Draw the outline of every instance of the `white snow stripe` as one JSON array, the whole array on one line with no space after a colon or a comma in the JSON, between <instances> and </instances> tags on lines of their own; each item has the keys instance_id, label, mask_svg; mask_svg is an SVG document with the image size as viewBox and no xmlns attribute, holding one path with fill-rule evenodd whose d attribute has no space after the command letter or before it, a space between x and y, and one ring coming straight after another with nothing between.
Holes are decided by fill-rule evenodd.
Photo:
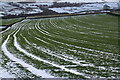
<instances>
[{"instance_id":1,"label":"white snow stripe","mask_svg":"<svg viewBox=\"0 0 120 80\"><path fill-rule=\"evenodd\" d=\"M79 61L75 61L75 60L68 60L69 58L68 56L65 56L65 55L61 55L64 56L64 58L59 55L56 55L56 54L52 54L56 52L52 52L49 49L45 49L41 47L35 47L35 46L33 46L35 48L39 50L42 50L44 52L48 54L56 57L65 60L65 61L72 62L73 63L81 66L90 66L91 67L99 68L105 70L106 68L105 67L101 67L101 66L96 66L94 64L90 63L88 64L88 63L87 64L83 64L79 62L86 62L84 60L81 60L81 61L79 60ZM61 44L64 44L65 43L58 42L50 39L47 39L51 41L53 41L57 43L61 43ZM34 37L41 41L42 40L36 37ZM85 52L80 52L81 53L87 54ZM38 29L37 26L35 25L36 29ZM40 33L42 30L40 30ZM27 42L29 42L28 39ZM48 43L44 41L45 43ZM65 58L68 58L68 59L65 59ZM96 55L93 55L96 56ZM37 23L36 23L37 24ZM25 37L24 37L25 38ZM26 40L26 39L25 39ZM30 44L31 45L31 44Z\"/></svg>"},{"instance_id":2,"label":"white snow stripe","mask_svg":"<svg viewBox=\"0 0 120 80\"><path fill-rule=\"evenodd\" d=\"M11 28L9 27L5 30L0 32L0 34L1 34L9 30Z\"/></svg>"},{"instance_id":3,"label":"white snow stripe","mask_svg":"<svg viewBox=\"0 0 120 80\"><path fill-rule=\"evenodd\" d=\"M51 65L61 69L67 72L68 72L72 73L76 75L80 75L84 76L85 74L84 73L80 73L74 70L71 70L64 67L66 66L61 66L50 62L41 58L34 55L21 48L22 47L18 44L17 40L16 35L20 29L13 35L14 39L14 45L19 51L24 53L26 55L36 60L41 61L43 62Z\"/></svg>"},{"instance_id":4,"label":"white snow stripe","mask_svg":"<svg viewBox=\"0 0 120 80\"><path fill-rule=\"evenodd\" d=\"M2 47L1 45L2 50L7 57L13 61L16 61L14 62L18 63L24 67L33 74L37 76L42 76L44 78L53 78L55 77L48 74L44 71L42 70L40 70L36 68L31 65L30 65L19 59L12 55L13 54L8 51L6 46L8 41L10 37L15 31L13 32L12 33L8 35L7 39L3 42ZM42 74L41 75L41 73L42 73Z\"/></svg>"},{"instance_id":5,"label":"white snow stripe","mask_svg":"<svg viewBox=\"0 0 120 80\"><path fill-rule=\"evenodd\" d=\"M83 64L79 62L86 62L83 60L76 61L74 60L69 60L65 58L69 58L69 57L64 55L64 58L59 55L55 54L52 54L56 52L51 51L48 49L46 49L42 47L38 47L32 46L28 40L22 35L21 35L29 45L37 49L42 51L43 52L47 53L48 54L56 57L63 60L74 63L81 66L89 66L93 67L94 65L90 63L88 64ZM39 38L38 37L38 39L39 39ZM40 38L40 40L41 40L41 39ZM63 55L62 54L62 56L63 56Z\"/></svg>"}]
</instances>

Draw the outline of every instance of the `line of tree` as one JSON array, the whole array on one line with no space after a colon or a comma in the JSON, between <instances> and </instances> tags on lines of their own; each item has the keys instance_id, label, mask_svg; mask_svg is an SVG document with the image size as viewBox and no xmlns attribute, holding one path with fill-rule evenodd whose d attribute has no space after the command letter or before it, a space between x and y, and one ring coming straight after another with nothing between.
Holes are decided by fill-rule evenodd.
<instances>
[{"instance_id":1,"label":"line of tree","mask_svg":"<svg viewBox=\"0 0 120 80\"><path fill-rule=\"evenodd\" d=\"M84 3L76 3L64 2L58 2L60 3L56 2L53 2L53 5L50 6L50 8L59 7L78 7L82 5Z\"/></svg>"}]
</instances>

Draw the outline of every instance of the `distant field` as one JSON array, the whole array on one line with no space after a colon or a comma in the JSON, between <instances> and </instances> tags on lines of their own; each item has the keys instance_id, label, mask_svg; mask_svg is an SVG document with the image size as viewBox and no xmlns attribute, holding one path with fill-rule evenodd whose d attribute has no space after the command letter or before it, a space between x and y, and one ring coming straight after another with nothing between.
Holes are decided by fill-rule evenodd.
<instances>
[{"instance_id":1,"label":"distant field","mask_svg":"<svg viewBox=\"0 0 120 80\"><path fill-rule=\"evenodd\" d=\"M24 18L15 18L11 19L0 19L0 26L3 25L7 26L19 21L23 19Z\"/></svg>"},{"instance_id":2,"label":"distant field","mask_svg":"<svg viewBox=\"0 0 120 80\"><path fill-rule=\"evenodd\" d=\"M98 77L105 78L115 78L119 77L119 57L118 40L120 39L118 36L118 17L109 15L86 15L82 16L77 16L67 17L57 18L35 19L27 19L21 22L14 24L10 29L5 31L6 32L1 32L2 36L0 40L2 40L1 48L0 61L2 65L1 64L2 67L7 69L9 73L13 74L17 77L41 77L45 78L52 77L57 77L78 78L100 78Z\"/></svg>"}]
</instances>

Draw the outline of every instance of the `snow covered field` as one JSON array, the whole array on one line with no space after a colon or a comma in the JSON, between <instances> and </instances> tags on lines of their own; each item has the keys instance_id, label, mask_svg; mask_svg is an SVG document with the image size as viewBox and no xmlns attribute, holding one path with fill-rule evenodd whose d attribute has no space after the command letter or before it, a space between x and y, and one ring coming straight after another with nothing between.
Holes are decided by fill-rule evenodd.
<instances>
[{"instance_id":1,"label":"snow covered field","mask_svg":"<svg viewBox=\"0 0 120 80\"><path fill-rule=\"evenodd\" d=\"M38 3L30 3L27 5L47 5L50 6L54 4L51 2L44 3L46 2L42 3L36 2Z\"/></svg>"},{"instance_id":2,"label":"snow covered field","mask_svg":"<svg viewBox=\"0 0 120 80\"><path fill-rule=\"evenodd\" d=\"M108 5L110 8L111 9L118 9L118 3L114 3L116 2L112 3L114 2L109 3L111 2L107 3L100 3L86 4L81 5L83 6L77 7L68 7L54 8L49 8L49 9L59 13L73 13L85 11L94 10L103 10L104 5Z\"/></svg>"},{"instance_id":3,"label":"snow covered field","mask_svg":"<svg viewBox=\"0 0 120 80\"><path fill-rule=\"evenodd\" d=\"M33 4L29 4L29 5L27 4L14 3L15 5L17 5L17 6L14 6L14 5L10 5L9 3L6 2L0 2L0 5L1 7L0 8L1 11L0 12L1 13L0 16L2 17L3 16L5 15L35 14L35 13L40 13L44 11L40 9L39 7L35 6ZM19 7L18 6L19 6Z\"/></svg>"},{"instance_id":4,"label":"snow covered field","mask_svg":"<svg viewBox=\"0 0 120 80\"><path fill-rule=\"evenodd\" d=\"M51 3L53 2L44 3L46 2L42 3L28 3L24 4L13 2L15 3L0 2L0 6L3 6L1 7L0 8L0 13L1 13L0 15L1 17L5 15L13 15L28 14L34 14L43 12L43 11L40 6L47 6L49 10L52 10L59 13L76 13L92 10L102 10L104 6L104 5L108 5L110 8L111 9L118 9L118 4L117 2L113 2L99 3L85 4L80 5L82 6L76 7L72 7L74 6L70 7L65 6L67 7L61 7L55 8L57 7L49 8L49 7L55 4ZM18 6L13 6L16 5Z\"/></svg>"},{"instance_id":5,"label":"snow covered field","mask_svg":"<svg viewBox=\"0 0 120 80\"><path fill-rule=\"evenodd\" d=\"M59 2L102 2L106 1L109 2L118 2L120 0L0 0L1 1L14 2L12 1L19 2L21 1L26 2L32 1L35 2L33 1L40 2L56 2L54 1Z\"/></svg>"},{"instance_id":6,"label":"snow covered field","mask_svg":"<svg viewBox=\"0 0 120 80\"><path fill-rule=\"evenodd\" d=\"M87 2L88 3L88 2L118 2L119 0L59 0L58 2ZM53 1L55 1L53 0ZM38 0L39 1L39 0ZM52 0L51 1L52 1Z\"/></svg>"}]
</instances>

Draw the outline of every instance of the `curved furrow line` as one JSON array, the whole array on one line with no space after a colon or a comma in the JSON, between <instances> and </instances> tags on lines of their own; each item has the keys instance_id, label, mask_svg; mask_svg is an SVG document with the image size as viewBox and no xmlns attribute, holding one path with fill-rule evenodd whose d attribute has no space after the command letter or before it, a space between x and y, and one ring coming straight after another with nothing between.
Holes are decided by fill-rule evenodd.
<instances>
[{"instance_id":1,"label":"curved furrow line","mask_svg":"<svg viewBox=\"0 0 120 80\"><path fill-rule=\"evenodd\" d=\"M17 23L12 26L7 28L5 31L1 32L2 37L0 39L5 40L3 39L7 36L4 35L8 35L14 31L12 30L19 29L17 27L14 29L12 29L14 25L15 26L19 23ZM8 31L8 32L7 33L7 31Z\"/></svg>"},{"instance_id":2,"label":"curved furrow line","mask_svg":"<svg viewBox=\"0 0 120 80\"><path fill-rule=\"evenodd\" d=\"M50 19L50 23L54 26L52 27L57 28L64 30L71 32L72 32L76 33L74 32L82 34L80 33L82 32L72 31L74 30L65 29L65 25L64 28L59 26L56 25L58 24L54 24ZM62 23L64 23L63 21ZM59 35L58 34L58 36L59 36Z\"/></svg>"},{"instance_id":3,"label":"curved furrow line","mask_svg":"<svg viewBox=\"0 0 120 80\"><path fill-rule=\"evenodd\" d=\"M69 46L73 46L77 48L84 49L90 51L103 53L108 54L112 54L114 53L110 53L101 51L90 49L77 46L69 44L63 43ZM38 31L45 35L52 37L54 36L52 36L48 34L47 35L48 31L47 33L43 31L40 27L37 27L37 30L40 30ZM45 26L44 25L44 27L45 27Z\"/></svg>"},{"instance_id":4,"label":"curved furrow line","mask_svg":"<svg viewBox=\"0 0 120 80\"><path fill-rule=\"evenodd\" d=\"M66 66L61 66L50 62L41 58L34 55L28 52L24 49L23 50L19 44L18 45L16 34L17 34L19 30L13 35L14 39L14 45L16 48L17 49L21 52L30 57L33 59L44 62L45 63L49 64L58 68L59 68L64 71L72 73L76 75L84 76L85 78L84 74L85 75L84 73L80 73L74 70L68 69L64 67Z\"/></svg>"},{"instance_id":5,"label":"curved furrow line","mask_svg":"<svg viewBox=\"0 0 120 80\"><path fill-rule=\"evenodd\" d=\"M92 54L92 53L90 54L90 53L82 52L82 51L76 51L76 50L68 49L66 48L66 50L71 51L75 53L77 52L78 53L85 55L85 54L87 55L88 53L90 57L90 55L95 57L104 58L99 56L98 54L95 55L95 54ZM52 41L59 44L65 45L65 43L63 43L50 39L49 38L46 40ZM71 59L71 58L69 58L69 57L62 54L58 54L66 58ZM119 61L115 59L111 59L115 61ZM111 57L113 54L111 54ZM68 47L69 45L67 45ZM53 53L55 53L54 51ZM89 63L91 65L91 63ZM38 38L39 41L39 38ZM79 61L76 61L79 62ZM39 35L38 35L39 36ZM47 42L46 42L47 43ZM63 47L62 47L63 48ZM73 59L73 58L72 59ZM81 62L81 61L80 62Z\"/></svg>"},{"instance_id":6,"label":"curved furrow line","mask_svg":"<svg viewBox=\"0 0 120 80\"><path fill-rule=\"evenodd\" d=\"M22 36L28 44L35 48L44 52L48 54L56 57L63 60L74 63L75 64L76 64L77 67L78 65L81 66L87 66L85 67L89 66L87 67L92 67L100 69L106 70L106 68L102 66L95 66L95 65L90 63L86 63L87 62L83 60L77 60L79 61L75 60L77 61L73 60L73 58L71 58L68 56L60 54L58 55L53 53L57 53L52 51L51 51L48 49L47 49L40 47L39 48L31 45L29 41L24 37ZM86 64L84 64L80 63L83 62ZM86 54L84 51L83 54ZM71 65L71 66L75 66L76 65ZM64 67L67 67L67 64L66 66ZM70 65L68 65L69 66L70 68ZM80 53L82 53L81 51ZM61 57L62 56L64 57ZM114 68L113 67L113 69L114 69Z\"/></svg>"},{"instance_id":7,"label":"curved furrow line","mask_svg":"<svg viewBox=\"0 0 120 80\"><path fill-rule=\"evenodd\" d=\"M95 15L98 17L91 16L71 17L43 19L27 19L22 22L24 23L19 23L12 26L10 30L7 31L2 33L2 39L0 36L0 40L3 39L1 48L3 52L10 60L14 61L19 64L22 67L33 75L40 77L46 78L47 77L51 78L55 76L64 77L83 77L88 78L93 77L91 78L102 77L116 77L118 73L119 68L117 65L119 64L119 60L118 56L119 56L117 48L117 38L116 25L113 27L109 23L108 21L113 22L118 21L116 20L111 20L117 18L115 17L111 17L104 15L98 15L100 16ZM98 20L103 20L104 16L106 19L107 23L100 21ZM94 21L97 18L98 21ZM39 73L43 73L44 74L39 74ZM93 20L92 22L91 19L93 19Z\"/></svg>"},{"instance_id":8,"label":"curved furrow line","mask_svg":"<svg viewBox=\"0 0 120 80\"><path fill-rule=\"evenodd\" d=\"M43 42L48 44L48 43L36 37L35 38ZM53 40L51 40L53 39L47 39L54 42L58 42ZM35 34L38 36L36 33ZM33 31L32 33L34 33ZM58 43L60 43L59 41ZM41 29L41 31L42 31L42 30ZM62 44L62 43L61 42L61 44Z\"/></svg>"},{"instance_id":9,"label":"curved furrow line","mask_svg":"<svg viewBox=\"0 0 120 80\"><path fill-rule=\"evenodd\" d=\"M117 61L119 60L113 59L111 60ZM114 67L111 68L114 69ZM103 58L105 57L100 57ZM41 31L41 30L40 29L40 31ZM98 55L98 57L99 57L99 56ZM102 67L101 66L101 68L102 68ZM105 68L104 67L104 69L105 69Z\"/></svg>"},{"instance_id":10,"label":"curved furrow line","mask_svg":"<svg viewBox=\"0 0 120 80\"><path fill-rule=\"evenodd\" d=\"M108 53L110 53L109 51ZM112 53L111 55L113 55ZM118 61L117 59L116 61ZM89 50L90 50L90 49L89 48ZM96 51L96 50L95 49L95 51ZM97 55L97 54L96 53L96 55ZM114 60L115 60L115 59L114 58Z\"/></svg>"},{"instance_id":11,"label":"curved furrow line","mask_svg":"<svg viewBox=\"0 0 120 80\"><path fill-rule=\"evenodd\" d=\"M74 30L73 29L74 28L78 26L74 24L72 27L72 29L70 29L69 27L69 29L64 27L64 28L59 26L58 28L64 30L64 31L68 31L74 33L82 34L87 35L98 37L104 38L102 37L109 38L111 37L108 36L99 36L95 34L103 34L99 32L88 31L90 32L80 32L83 30L79 31L78 32L79 29L76 30L78 31ZM57 22L56 24L53 24L51 21L51 25L52 24L55 26L57 26ZM68 20L64 20L62 23L66 22ZM69 21L69 23L67 22L69 25L70 23ZM82 28L84 27L80 27L78 28ZM87 29L86 26L85 29ZM91 29L93 28L88 28ZM71 25L72 25L72 24L71 23ZM74 27L73 28L73 26L74 26ZM94 29L95 29L95 28L94 27Z\"/></svg>"},{"instance_id":12,"label":"curved furrow line","mask_svg":"<svg viewBox=\"0 0 120 80\"><path fill-rule=\"evenodd\" d=\"M51 51L41 48L43 49L43 52L47 53L46 52L51 55L55 56L57 55L53 55L51 52ZM28 44L32 46L30 42L24 37L22 36L26 41ZM87 64L84 65L84 64L80 66L89 66L91 64L87 65ZM78 61L79 62L78 65L80 62L84 62L82 61ZM62 59L66 60L63 58L62 58ZM21 35L22 35L22 34L21 33ZM35 47L34 46L34 48L35 48ZM36 48L37 48L37 47L36 46ZM39 49L40 49L40 48L39 47ZM65 67L66 67L66 66L65 65ZM99 66L99 68L100 68L100 67ZM102 68L102 67L101 66L101 68Z\"/></svg>"},{"instance_id":13,"label":"curved furrow line","mask_svg":"<svg viewBox=\"0 0 120 80\"><path fill-rule=\"evenodd\" d=\"M50 44L47 42L42 40L42 39L35 37L36 39L44 43ZM37 33L36 35L38 36ZM33 31L32 33L34 33ZM52 41L51 39L50 41ZM55 53L54 51L53 53ZM56 56L55 54L54 56ZM27 40L27 42L28 42L28 41ZM35 44L35 43L34 42L34 44ZM44 51L43 50L43 52L44 52ZM60 55L60 54L59 53L59 55ZM63 56L63 55L62 54L62 56ZM65 56L64 57L65 59ZM68 57L67 56L67 58L68 58ZM81 61L80 60L80 62L81 62ZM83 62L83 61L82 60L82 62ZM77 62L76 61L76 63L77 63Z\"/></svg>"},{"instance_id":14,"label":"curved furrow line","mask_svg":"<svg viewBox=\"0 0 120 80\"><path fill-rule=\"evenodd\" d=\"M11 35L13 35L15 32L20 30L22 28L20 27L19 29L14 31L10 34L7 36L7 38L3 43L1 47L1 48L4 53L10 60L14 61L19 64L23 66L25 68L32 73L37 76L42 76L44 78L50 77L52 78L55 77L48 74L46 74L46 72L42 70L39 70L32 66L26 63L22 60L19 59L12 55L13 54L9 52L7 48L7 43ZM13 24L13 26L14 26L14 25ZM41 73L43 74L40 74Z\"/></svg>"},{"instance_id":15,"label":"curved furrow line","mask_svg":"<svg viewBox=\"0 0 120 80\"><path fill-rule=\"evenodd\" d=\"M9 27L5 30L0 32L0 35L2 35L0 38L0 40L5 37L3 36L4 34L5 33L9 30L10 30L10 27Z\"/></svg>"},{"instance_id":16,"label":"curved furrow line","mask_svg":"<svg viewBox=\"0 0 120 80\"><path fill-rule=\"evenodd\" d=\"M55 25L51 22L51 19L50 22L53 26L51 27L57 28L61 29L60 28L62 27L59 28L59 26ZM38 27L40 30L42 30L43 30L42 27L46 27L46 25L42 25L41 23L41 28L42 29L40 29L40 27ZM59 39L60 38L65 39L63 38L58 35L57 33L57 35L53 34L51 35L56 36L58 37L59 36ZM67 38L70 40L71 40L68 36ZM46 32L47 33L49 32L47 32L44 30ZM51 34L50 32L49 34Z\"/></svg>"},{"instance_id":17,"label":"curved furrow line","mask_svg":"<svg viewBox=\"0 0 120 80\"><path fill-rule=\"evenodd\" d=\"M50 24L52 24L55 28L58 28L66 31L73 32L73 33L78 33L78 34L88 34L89 33L81 32L81 31L76 31L76 30L73 30L73 28L75 28L75 25L72 26L70 27L70 26L68 26L70 23L67 23L68 25L64 26L64 28L60 26L58 26L58 24L56 23L56 21L53 22L53 21L50 21ZM62 23L65 23L67 20L63 21L63 19L62 19ZM71 30L70 28L72 28ZM64 28L66 28L64 29ZM72 40L70 39L70 40ZM72 24L71 25L72 25ZM68 26L68 27L67 26ZM74 27L73 27L74 26ZM80 28L80 27L79 27ZM78 30L78 29L77 30ZM80 42L81 42L81 41Z\"/></svg>"},{"instance_id":18,"label":"curved furrow line","mask_svg":"<svg viewBox=\"0 0 120 80\"><path fill-rule=\"evenodd\" d=\"M84 51L83 53L85 54ZM96 54L95 57L97 56ZM116 59L111 59L114 60ZM52 41L51 39L50 41ZM98 57L100 57L99 55ZM102 56L101 58L103 58ZM41 31L41 30L40 29L40 31ZM81 51L80 52L81 54ZM117 61L118 61L118 60L117 59Z\"/></svg>"},{"instance_id":19,"label":"curved furrow line","mask_svg":"<svg viewBox=\"0 0 120 80\"><path fill-rule=\"evenodd\" d=\"M101 44L106 45L106 44L103 44L103 42L100 43L100 42L98 43L100 44L101 46ZM107 45L109 45L108 48L109 46L113 46L115 45L108 44ZM104 37L102 36L101 36L99 37ZM99 39L97 40L99 41ZM107 49L107 47L105 48ZM57 26L57 25L56 24L56 26ZM85 33L84 32L84 34L85 34ZM89 33L89 35L90 35L90 34ZM94 37L94 34L93 35ZM96 36L97 38L97 35ZM110 37L110 39L111 39L111 38ZM94 43L94 42L93 41L93 43ZM90 43L90 45L91 45L91 44Z\"/></svg>"},{"instance_id":20,"label":"curved furrow line","mask_svg":"<svg viewBox=\"0 0 120 80\"><path fill-rule=\"evenodd\" d=\"M79 47L77 46L71 45L64 43L65 44L68 46L73 46L74 47L83 49L94 52L94 51L99 53L100 52L103 54L113 55L113 53L104 52L102 51L94 50L86 48ZM40 33L42 30L43 29L40 29ZM46 35L46 33L43 33L42 31L42 33ZM114 58L113 60L115 60ZM117 59L116 61L118 61ZM50 35L49 34L49 36L50 36ZM51 37L52 37L52 36L51 35ZM97 55L97 54L96 53L96 55ZM99 57L99 56L98 55L98 57Z\"/></svg>"},{"instance_id":21,"label":"curved furrow line","mask_svg":"<svg viewBox=\"0 0 120 80\"><path fill-rule=\"evenodd\" d=\"M68 29L65 25L64 28L60 26L58 26L51 21L49 22L54 26L52 27L56 26L54 27L62 30L71 32L80 34L80 32L78 31L76 31ZM64 23L63 21L62 23Z\"/></svg>"},{"instance_id":22,"label":"curved furrow line","mask_svg":"<svg viewBox=\"0 0 120 80\"><path fill-rule=\"evenodd\" d=\"M68 56L67 56L60 54L56 55L58 54L54 54L57 52L54 52L48 49L46 49L42 47L38 47L31 45L31 44L21 33L21 35L29 45L37 49L42 51L43 52L56 57L65 61L71 62L78 65L83 66L87 66L94 67L94 65L89 63L90 64L87 63L83 60L76 61L74 60L69 60L72 59ZM87 64L83 64L79 62L83 62ZM65 57L60 57L63 56ZM38 39L39 41L39 38ZM41 39L40 40L41 42ZM46 42L45 41L45 43L46 43ZM34 44L35 44L35 43L34 42Z\"/></svg>"},{"instance_id":23,"label":"curved furrow line","mask_svg":"<svg viewBox=\"0 0 120 80\"><path fill-rule=\"evenodd\" d=\"M9 27L5 30L1 32L0 33L2 36L1 38L0 36L0 39L4 39L2 38L6 37L4 36L9 34L14 31L11 29L12 27L13 26ZM7 32L8 31L10 32Z\"/></svg>"},{"instance_id":24,"label":"curved furrow line","mask_svg":"<svg viewBox=\"0 0 120 80\"><path fill-rule=\"evenodd\" d=\"M5 30L0 32L0 34L2 34L10 29L10 27L9 27Z\"/></svg>"},{"instance_id":25,"label":"curved furrow line","mask_svg":"<svg viewBox=\"0 0 120 80\"><path fill-rule=\"evenodd\" d=\"M103 35L98 36L98 34L101 34L97 32L88 31L90 32L82 32L84 31L80 32L82 31L78 32L80 35L82 34L91 36L98 37L98 39L94 40L94 38L91 38L92 42L97 41L95 40L99 41L99 38L103 38L110 39L112 38L108 36L101 36ZM103 41L98 43L100 43L107 42L103 40L101 40ZM116 39L117 37L114 38L114 37L111 39ZM97 34L97 35L93 35L96 34ZM67 21L66 19L65 21ZM62 23L64 23L63 21ZM86 39L88 39L87 37ZM107 44L109 44L108 42ZM57 27L57 24L56 25ZM75 25L74 26L75 28ZM81 29L81 28L80 27L80 29ZM90 29L91 29L91 28L90 27ZM79 30L79 29L78 28L78 30ZM73 32L73 31L72 30L72 32ZM109 41L109 40L108 39L108 41ZM81 41L80 40L80 42L81 42Z\"/></svg>"}]
</instances>

